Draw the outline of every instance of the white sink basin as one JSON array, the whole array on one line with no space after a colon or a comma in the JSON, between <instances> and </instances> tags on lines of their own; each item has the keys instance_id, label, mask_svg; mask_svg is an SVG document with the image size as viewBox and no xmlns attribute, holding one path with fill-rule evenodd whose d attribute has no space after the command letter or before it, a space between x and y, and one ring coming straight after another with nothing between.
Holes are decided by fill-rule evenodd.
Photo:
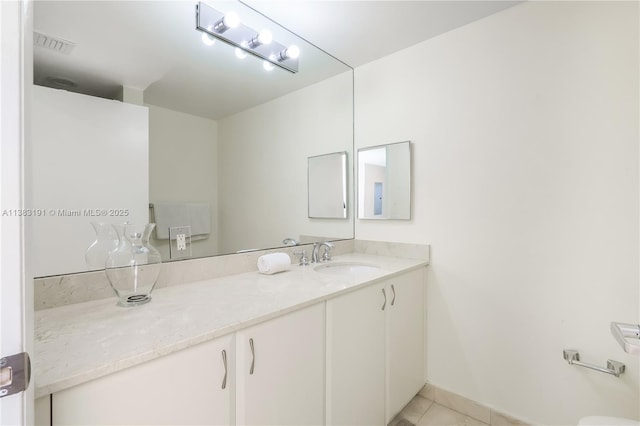
<instances>
[{"instance_id":1,"label":"white sink basin","mask_svg":"<svg viewBox=\"0 0 640 426\"><path fill-rule=\"evenodd\" d=\"M377 266L365 263L351 262L331 262L319 265L314 268L314 270L321 273L337 275L352 275L372 273L380 269Z\"/></svg>"}]
</instances>

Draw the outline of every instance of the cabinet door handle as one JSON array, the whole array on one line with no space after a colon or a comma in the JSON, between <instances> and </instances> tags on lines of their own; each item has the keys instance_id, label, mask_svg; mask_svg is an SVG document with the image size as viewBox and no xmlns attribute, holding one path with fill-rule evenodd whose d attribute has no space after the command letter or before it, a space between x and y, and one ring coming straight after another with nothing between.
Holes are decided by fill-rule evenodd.
<instances>
[{"instance_id":1,"label":"cabinet door handle","mask_svg":"<svg viewBox=\"0 0 640 426\"><path fill-rule=\"evenodd\" d=\"M394 285L392 283L391 287L393 295L391 303L391 306L394 306L395 301L396 297L396 294Z\"/></svg>"},{"instance_id":2,"label":"cabinet door handle","mask_svg":"<svg viewBox=\"0 0 640 426\"><path fill-rule=\"evenodd\" d=\"M250 338L249 341L251 351L252 359L251 365L250 368L250 375L253 375L254 371L255 361L255 356L254 343L252 338Z\"/></svg>"},{"instance_id":3,"label":"cabinet door handle","mask_svg":"<svg viewBox=\"0 0 640 426\"><path fill-rule=\"evenodd\" d=\"M222 350L222 357L224 369L224 375L222 383L222 389L225 389L227 384L227 376L228 372L227 367L227 357L226 350Z\"/></svg>"},{"instance_id":4,"label":"cabinet door handle","mask_svg":"<svg viewBox=\"0 0 640 426\"><path fill-rule=\"evenodd\" d=\"M385 289L383 287L382 292L382 293L384 297L384 302L382 308L383 312L384 311L386 306L387 300Z\"/></svg>"}]
</instances>

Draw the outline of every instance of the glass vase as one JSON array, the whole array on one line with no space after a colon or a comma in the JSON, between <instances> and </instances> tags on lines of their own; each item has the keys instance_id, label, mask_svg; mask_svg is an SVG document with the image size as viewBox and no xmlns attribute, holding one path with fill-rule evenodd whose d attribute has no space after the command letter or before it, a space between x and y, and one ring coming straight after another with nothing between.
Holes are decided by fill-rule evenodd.
<instances>
[{"instance_id":1,"label":"glass vase","mask_svg":"<svg viewBox=\"0 0 640 426\"><path fill-rule=\"evenodd\" d=\"M132 224L114 225L119 237L119 244L116 250L111 252L106 259L106 274L111 286L118 296L118 305L126 307L144 304L151 300L151 293L159 276L161 264L161 255L154 247L149 244L149 239L155 224L136 225Z\"/></svg>"},{"instance_id":2,"label":"glass vase","mask_svg":"<svg viewBox=\"0 0 640 426\"><path fill-rule=\"evenodd\" d=\"M88 248L85 253L85 261L90 270L104 269L108 255L118 247L119 243L119 238L115 230L110 223L99 222L90 222L96 234L96 239Z\"/></svg>"}]
</instances>

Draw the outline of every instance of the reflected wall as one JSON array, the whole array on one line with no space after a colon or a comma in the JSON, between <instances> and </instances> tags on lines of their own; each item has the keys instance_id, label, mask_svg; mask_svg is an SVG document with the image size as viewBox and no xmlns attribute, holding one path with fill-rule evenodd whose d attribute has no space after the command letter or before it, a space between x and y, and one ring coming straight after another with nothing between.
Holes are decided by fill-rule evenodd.
<instances>
[{"instance_id":1,"label":"reflected wall","mask_svg":"<svg viewBox=\"0 0 640 426\"><path fill-rule=\"evenodd\" d=\"M221 253L281 245L283 239L288 237L305 242L309 236L330 239L353 238L353 213L343 220L333 220L308 218L307 197L307 157L347 150L347 158L353 157L352 142L353 133L352 118L353 103L352 94L353 79L350 71L225 119L219 121L219 157L225 161L219 161L219 245ZM349 190L348 203L353 203L353 191ZM352 183L352 173L349 169L347 180ZM224 185L230 181L234 185Z\"/></svg>"}]
</instances>

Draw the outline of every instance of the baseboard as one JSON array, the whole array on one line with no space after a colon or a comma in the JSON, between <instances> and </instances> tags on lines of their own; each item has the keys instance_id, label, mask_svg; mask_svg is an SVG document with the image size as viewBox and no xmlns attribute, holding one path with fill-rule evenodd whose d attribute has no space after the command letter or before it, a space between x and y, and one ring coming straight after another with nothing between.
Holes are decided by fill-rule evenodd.
<instances>
[{"instance_id":1,"label":"baseboard","mask_svg":"<svg viewBox=\"0 0 640 426\"><path fill-rule=\"evenodd\" d=\"M531 424L524 421L462 396L427 383L420 392L419 395L436 403L492 426L527 426Z\"/></svg>"}]
</instances>

